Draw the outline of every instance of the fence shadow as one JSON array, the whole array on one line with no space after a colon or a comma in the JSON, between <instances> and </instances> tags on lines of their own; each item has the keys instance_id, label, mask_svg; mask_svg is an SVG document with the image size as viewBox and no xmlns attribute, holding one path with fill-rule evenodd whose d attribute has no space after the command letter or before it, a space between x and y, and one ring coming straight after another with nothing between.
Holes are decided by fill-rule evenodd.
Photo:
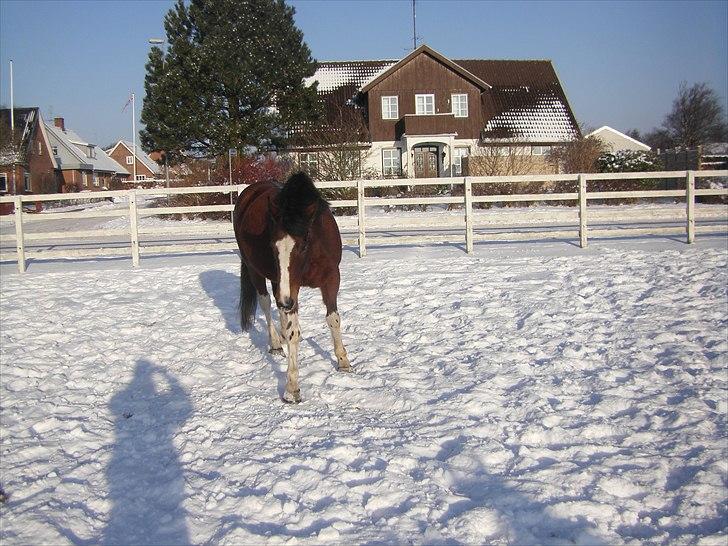
<instances>
[{"instance_id":1,"label":"fence shadow","mask_svg":"<svg viewBox=\"0 0 728 546\"><path fill-rule=\"evenodd\" d=\"M239 276L222 270L213 270L200 273L199 278L202 287L213 302L220 311L225 321L226 327L232 334L242 334L240 323L239 301L240 293L240 280Z\"/></svg>"},{"instance_id":2,"label":"fence shadow","mask_svg":"<svg viewBox=\"0 0 728 546\"><path fill-rule=\"evenodd\" d=\"M110 516L101 541L105 545L165 544L186 545L190 543L186 520L186 512L182 505L185 496L183 471L173 440L174 433L189 417L193 409L189 396L177 380L163 368L144 360L138 360L131 383L111 398L110 409L114 417L115 439L111 460L106 470L111 506Z\"/></svg>"}]
</instances>

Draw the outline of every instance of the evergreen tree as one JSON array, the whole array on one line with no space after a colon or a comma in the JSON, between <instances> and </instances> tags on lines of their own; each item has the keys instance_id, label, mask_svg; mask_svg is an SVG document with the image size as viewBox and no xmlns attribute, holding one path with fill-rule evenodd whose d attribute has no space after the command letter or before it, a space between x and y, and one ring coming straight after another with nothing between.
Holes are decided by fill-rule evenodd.
<instances>
[{"instance_id":1,"label":"evergreen tree","mask_svg":"<svg viewBox=\"0 0 728 546\"><path fill-rule=\"evenodd\" d=\"M283 146L287 129L297 124L316 119L316 86L306 87L302 81L313 74L316 65L293 19L294 9L281 0L193 0L188 4L179 0L164 18L168 48L166 53L156 46L151 49L146 67L145 95L141 118L146 127L141 133L143 148L168 151L171 161L186 155L210 157L226 154L229 148L241 151L250 145L259 148Z\"/></svg>"}]
</instances>

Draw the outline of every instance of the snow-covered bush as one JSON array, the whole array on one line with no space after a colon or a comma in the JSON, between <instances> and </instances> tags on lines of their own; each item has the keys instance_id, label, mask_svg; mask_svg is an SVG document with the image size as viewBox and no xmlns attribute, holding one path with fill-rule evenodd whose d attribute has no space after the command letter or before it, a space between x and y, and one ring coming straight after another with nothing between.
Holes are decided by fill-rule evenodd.
<instances>
[{"instance_id":1,"label":"snow-covered bush","mask_svg":"<svg viewBox=\"0 0 728 546\"><path fill-rule=\"evenodd\" d=\"M615 153L604 153L598 159L598 168L599 172L609 173L616 172L652 172L662 170L663 166L658 156L653 152L626 150L622 150Z\"/></svg>"}]
</instances>

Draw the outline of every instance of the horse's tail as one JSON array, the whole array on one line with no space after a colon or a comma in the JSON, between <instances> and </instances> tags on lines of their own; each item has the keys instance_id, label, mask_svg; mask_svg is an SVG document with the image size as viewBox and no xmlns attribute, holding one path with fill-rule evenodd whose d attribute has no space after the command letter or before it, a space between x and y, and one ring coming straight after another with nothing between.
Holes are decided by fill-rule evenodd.
<instances>
[{"instance_id":1,"label":"horse's tail","mask_svg":"<svg viewBox=\"0 0 728 546\"><path fill-rule=\"evenodd\" d=\"M240 305L241 327L243 331L248 331L252 325L257 305L257 294L254 286L251 281L249 272L246 263L241 258L240 285Z\"/></svg>"}]
</instances>

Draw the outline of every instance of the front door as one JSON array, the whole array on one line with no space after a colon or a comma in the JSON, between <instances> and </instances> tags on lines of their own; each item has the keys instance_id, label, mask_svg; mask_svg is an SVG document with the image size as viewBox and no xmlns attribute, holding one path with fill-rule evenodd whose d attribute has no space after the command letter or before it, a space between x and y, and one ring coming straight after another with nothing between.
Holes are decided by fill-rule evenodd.
<instances>
[{"instance_id":1,"label":"front door","mask_svg":"<svg viewBox=\"0 0 728 546\"><path fill-rule=\"evenodd\" d=\"M438 167L438 148L435 146L419 146L414 148L414 169L416 178L434 178L439 176Z\"/></svg>"}]
</instances>

